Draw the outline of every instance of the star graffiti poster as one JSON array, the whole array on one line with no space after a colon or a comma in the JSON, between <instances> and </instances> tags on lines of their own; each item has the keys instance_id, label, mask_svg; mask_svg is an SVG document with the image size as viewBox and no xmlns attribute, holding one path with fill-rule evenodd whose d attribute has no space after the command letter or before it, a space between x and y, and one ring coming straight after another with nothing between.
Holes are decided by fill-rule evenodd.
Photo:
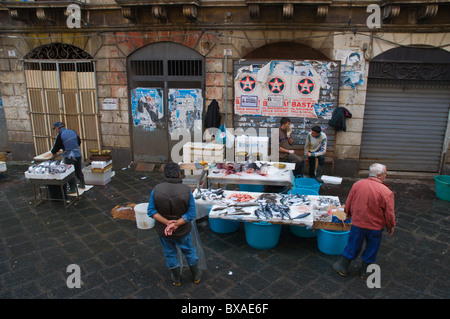
<instances>
[{"instance_id":1,"label":"star graffiti poster","mask_svg":"<svg viewBox=\"0 0 450 319\"><path fill-rule=\"evenodd\" d=\"M235 114L244 115L261 115L260 99L261 93L261 84L257 80L257 71L252 68L243 73L238 71L238 75L235 81Z\"/></svg>"},{"instance_id":2,"label":"star graffiti poster","mask_svg":"<svg viewBox=\"0 0 450 319\"><path fill-rule=\"evenodd\" d=\"M291 91L291 102L290 115L296 117L317 118L315 110L315 106L318 102L321 84L321 79L318 73L312 68L306 65L296 65L294 68L294 73L291 79L292 80Z\"/></svg>"},{"instance_id":3,"label":"star graffiti poster","mask_svg":"<svg viewBox=\"0 0 450 319\"><path fill-rule=\"evenodd\" d=\"M285 116L317 118L315 110L317 108L322 82L321 76L308 61L271 61L271 62L257 68L251 66L241 68L235 80L235 114L242 115Z\"/></svg>"},{"instance_id":4,"label":"star graffiti poster","mask_svg":"<svg viewBox=\"0 0 450 319\"><path fill-rule=\"evenodd\" d=\"M290 84L291 80L290 76L270 75L265 85L262 96L262 115L267 116L288 116L290 109Z\"/></svg>"}]
</instances>

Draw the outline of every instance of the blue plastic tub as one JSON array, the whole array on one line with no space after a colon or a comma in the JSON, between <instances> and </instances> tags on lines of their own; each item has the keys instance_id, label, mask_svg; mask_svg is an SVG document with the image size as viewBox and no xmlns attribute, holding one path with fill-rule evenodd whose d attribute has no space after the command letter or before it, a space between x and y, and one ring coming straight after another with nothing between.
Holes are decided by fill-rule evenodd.
<instances>
[{"instance_id":1,"label":"blue plastic tub","mask_svg":"<svg viewBox=\"0 0 450 319\"><path fill-rule=\"evenodd\" d=\"M264 222L255 223L251 222L245 222L244 226L245 230L246 240L249 246L256 249L270 249L276 247L278 244L282 227L282 224L272 224Z\"/></svg>"},{"instance_id":2,"label":"blue plastic tub","mask_svg":"<svg viewBox=\"0 0 450 319\"><path fill-rule=\"evenodd\" d=\"M348 240L350 231L336 231L320 229L317 232L317 237L318 249L322 252L328 255L341 255L347 245Z\"/></svg>"},{"instance_id":3,"label":"blue plastic tub","mask_svg":"<svg viewBox=\"0 0 450 319\"><path fill-rule=\"evenodd\" d=\"M290 194L307 195L314 195L318 196L319 195L318 191L315 190L311 188L300 188L294 187L296 188L292 188L288 193Z\"/></svg>"},{"instance_id":4,"label":"blue plastic tub","mask_svg":"<svg viewBox=\"0 0 450 319\"><path fill-rule=\"evenodd\" d=\"M320 182L313 178L296 178L295 181L295 187L298 188L309 188L319 192L321 184Z\"/></svg>"},{"instance_id":5,"label":"blue plastic tub","mask_svg":"<svg viewBox=\"0 0 450 319\"><path fill-rule=\"evenodd\" d=\"M448 175L440 175L434 177L436 184L436 195L439 199L447 201L450 201L450 176Z\"/></svg>"},{"instance_id":6,"label":"blue plastic tub","mask_svg":"<svg viewBox=\"0 0 450 319\"><path fill-rule=\"evenodd\" d=\"M239 189L240 191L253 192L263 192L264 188L264 185L259 185L243 184L239 184Z\"/></svg>"},{"instance_id":7,"label":"blue plastic tub","mask_svg":"<svg viewBox=\"0 0 450 319\"><path fill-rule=\"evenodd\" d=\"M311 228L308 229L306 226L294 225L290 225L290 229L291 233L298 237L305 238L309 238L316 237L317 235L317 231L313 232L313 229Z\"/></svg>"},{"instance_id":8,"label":"blue plastic tub","mask_svg":"<svg viewBox=\"0 0 450 319\"><path fill-rule=\"evenodd\" d=\"M240 225L240 221L227 220L223 219L215 218L209 218L208 216L209 220L209 225L211 230L218 233L230 233L234 232L238 230Z\"/></svg>"}]
</instances>

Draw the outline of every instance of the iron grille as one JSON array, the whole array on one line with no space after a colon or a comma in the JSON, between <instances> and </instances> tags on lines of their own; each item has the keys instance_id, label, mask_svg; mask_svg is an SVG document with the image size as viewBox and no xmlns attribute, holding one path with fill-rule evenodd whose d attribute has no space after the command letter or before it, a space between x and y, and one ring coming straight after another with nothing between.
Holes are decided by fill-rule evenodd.
<instances>
[{"instance_id":1,"label":"iron grille","mask_svg":"<svg viewBox=\"0 0 450 319\"><path fill-rule=\"evenodd\" d=\"M163 61L161 60L133 60L135 61L131 61L131 74L137 76L164 76Z\"/></svg>"},{"instance_id":2,"label":"iron grille","mask_svg":"<svg viewBox=\"0 0 450 319\"><path fill-rule=\"evenodd\" d=\"M203 76L203 60L168 60L168 76Z\"/></svg>"}]
</instances>

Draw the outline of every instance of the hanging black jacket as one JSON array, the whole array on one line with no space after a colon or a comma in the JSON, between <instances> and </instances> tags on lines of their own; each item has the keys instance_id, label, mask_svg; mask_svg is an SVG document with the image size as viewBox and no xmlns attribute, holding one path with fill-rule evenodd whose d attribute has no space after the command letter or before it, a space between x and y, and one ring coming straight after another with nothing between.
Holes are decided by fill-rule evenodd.
<instances>
[{"instance_id":1,"label":"hanging black jacket","mask_svg":"<svg viewBox=\"0 0 450 319\"><path fill-rule=\"evenodd\" d=\"M218 103L215 99L213 99L209 106L205 117L204 128L206 129L211 127L220 128L221 116Z\"/></svg>"},{"instance_id":2,"label":"hanging black jacket","mask_svg":"<svg viewBox=\"0 0 450 319\"><path fill-rule=\"evenodd\" d=\"M332 112L332 117L328 123L331 126L335 128L335 130L341 130L346 131L346 122L345 117L350 118L353 116L352 115L346 108L342 107L338 107Z\"/></svg>"}]
</instances>

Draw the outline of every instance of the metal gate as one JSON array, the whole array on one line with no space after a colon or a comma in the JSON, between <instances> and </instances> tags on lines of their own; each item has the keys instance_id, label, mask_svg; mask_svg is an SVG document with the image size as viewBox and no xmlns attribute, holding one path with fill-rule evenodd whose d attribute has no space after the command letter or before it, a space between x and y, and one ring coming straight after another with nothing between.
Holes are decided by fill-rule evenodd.
<instances>
[{"instance_id":1,"label":"metal gate","mask_svg":"<svg viewBox=\"0 0 450 319\"><path fill-rule=\"evenodd\" d=\"M177 135L173 141L170 134L176 126L181 115L186 122L186 126L191 133L194 126L200 124L203 117L203 101L205 81L205 60L203 56L194 50L177 43L167 42L158 42L139 49L130 55L127 60L129 91L130 121L132 136L133 160L138 161L156 163L163 163L170 159L172 147L179 142ZM182 94L186 95L184 109L178 108Z\"/></svg>"},{"instance_id":2,"label":"metal gate","mask_svg":"<svg viewBox=\"0 0 450 319\"><path fill-rule=\"evenodd\" d=\"M92 60L86 60L70 59L71 55L62 54L62 52L77 52L76 57L86 57L86 53L78 48L62 44L49 44L34 50L24 58L23 65L34 143L36 155L49 151L54 144L55 136L52 125L54 122L61 121L65 123L67 128L76 130L82 141L81 148L83 159L87 158L89 149L100 149L100 135L97 98L95 65ZM45 59L51 57L58 58L54 60ZM41 59L32 59L36 57ZM64 58L64 60L57 59Z\"/></svg>"},{"instance_id":3,"label":"metal gate","mask_svg":"<svg viewBox=\"0 0 450 319\"><path fill-rule=\"evenodd\" d=\"M389 170L402 171L431 172L435 173L439 171L449 117L450 97L450 87L446 86L414 84L395 84L391 83L377 84L369 82L367 92L361 148L360 169L367 169L373 162L379 162L386 165Z\"/></svg>"}]
</instances>

